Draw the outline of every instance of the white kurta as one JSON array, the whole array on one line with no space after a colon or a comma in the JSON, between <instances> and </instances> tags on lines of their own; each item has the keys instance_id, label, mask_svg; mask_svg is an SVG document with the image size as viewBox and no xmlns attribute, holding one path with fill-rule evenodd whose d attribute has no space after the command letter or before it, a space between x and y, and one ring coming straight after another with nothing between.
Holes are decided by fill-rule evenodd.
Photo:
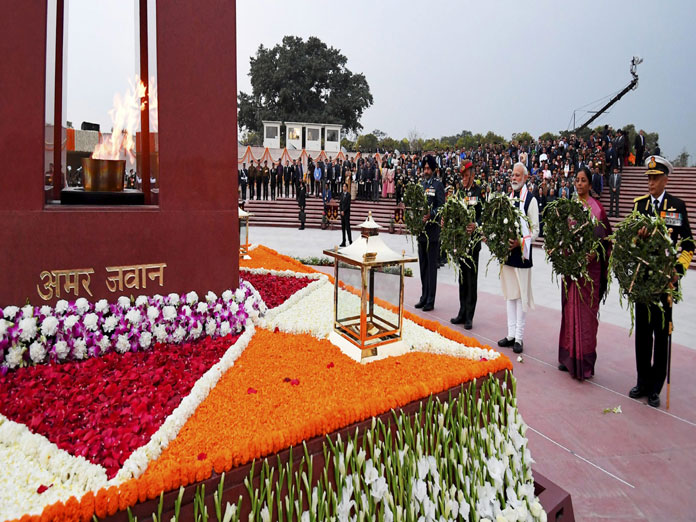
<instances>
[{"instance_id":1,"label":"white kurta","mask_svg":"<svg viewBox=\"0 0 696 522\"><path fill-rule=\"evenodd\" d=\"M501 269L500 277L503 296L507 300L521 299L524 313L535 308L532 289L532 279L531 268L519 268L503 265ZM529 237L530 244L534 242L539 234L539 215L538 204L536 198L532 198L527 213L530 223ZM524 210L524 203L520 202L521 210Z\"/></svg>"}]
</instances>

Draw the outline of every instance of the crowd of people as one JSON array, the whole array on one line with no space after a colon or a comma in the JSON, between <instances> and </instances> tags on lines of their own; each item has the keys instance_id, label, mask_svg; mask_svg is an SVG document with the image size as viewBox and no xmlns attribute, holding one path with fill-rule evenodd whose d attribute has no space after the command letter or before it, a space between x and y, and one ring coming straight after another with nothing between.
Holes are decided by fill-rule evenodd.
<instances>
[{"instance_id":1,"label":"crowd of people","mask_svg":"<svg viewBox=\"0 0 696 522\"><path fill-rule=\"evenodd\" d=\"M422 293L416 307L426 312L434 309L437 286L437 270L442 264L439 239L441 225L436 217L448 197L455 195L476 208L476 221L467 228L470 233L481 224L481 210L495 194L509 194L526 219L520 222L521 240L510 240L510 256L501 268L500 279L507 310L507 334L497 343L501 347L511 347L515 353L522 353L526 314L534 308L532 277L533 259L532 243L543 231L542 213L544 206L558 198L576 198L586 206L597 220L596 237L605 244L602 254L587 260L589 279L568 282L570 290L562 295L562 323L559 338L559 369L580 380L592 378L595 366L599 307L607 287L610 225L608 215L617 215L621 173L629 158L629 147L623 132L606 129L602 134L593 133L587 139L571 138L521 143L480 145L471 150L449 150L415 154L392 152L341 159L309 160L305 166L296 161L284 164L242 166L239 173L241 197L262 199L274 199L283 195L298 198L301 222L307 197L322 197L325 204L333 198L338 199L343 231L343 246L350 241L350 202L357 199L375 201L381 198L393 198L397 204L402 203L405 187L410 183L422 183L429 205L425 230L417 239ZM648 152L645 163L649 194L635 202L635 210L648 214L659 213L673 220L669 228L674 244L681 242L682 251L675 261L674 284L685 274L693 256L694 246L684 202L664 191L672 165L659 155L659 148L646 152L643 131L636 136L632 159L639 166ZM628 393L632 398L647 397L651 406L658 407L666 372L669 317L662 321L656 305L636 305L636 339L637 383ZM459 272L460 310L450 322L472 328L477 299L478 249L472 253L473 266L461 264ZM608 214L599 201L602 191L612 190L611 207Z\"/></svg>"}]
</instances>

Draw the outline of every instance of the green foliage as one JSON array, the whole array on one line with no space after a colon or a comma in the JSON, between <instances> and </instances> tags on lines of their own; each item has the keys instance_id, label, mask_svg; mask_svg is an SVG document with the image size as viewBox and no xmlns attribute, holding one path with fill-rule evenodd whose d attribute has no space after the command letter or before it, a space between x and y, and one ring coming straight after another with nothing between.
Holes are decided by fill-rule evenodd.
<instances>
[{"instance_id":1,"label":"green foliage","mask_svg":"<svg viewBox=\"0 0 696 522\"><path fill-rule=\"evenodd\" d=\"M673 244L667 227L663 219L656 215L648 216L633 210L616 228L610 239L614 242L609 264L610 269L619 284L620 296L628 300L632 319L634 306L637 303L649 305L654 304L662 309L660 298L661 294L668 294L676 303L681 296L677 288L672 288L671 281L675 273L675 264L677 249ZM643 238L638 233L644 227L648 234Z\"/></svg>"},{"instance_id":2,"label":"green foliage","mask_svg":"<svg viewBox=\"0 0 696 522\"><path fill-rule=\"evenodd\" d=\"M261 133L253 131L249 131L241 135L240 143L245 146L262 146L263 142L263 138Z\"/></svg>"},{"instance_id":3,"label":"green foliage","mask_svg":"<svg viewBox=\"0 0 696 522\"><path fill-rule=\"evenodd\" d=\"M423 219L430 211L426 195L422 185L419 183L409 183L406 187L404 195L404 203L405 207L404 220L406 227L413 237L417 237L424 232L426 223Z\"/></svg>"},{"instance_id":4,"label":"green foliage","mask_svg":"<svg viewBox=\"0 0 696 522\"><path fill-rule=\"evenodd\" d=\"M688 167L688 164L690 155L686 149L687 148L683 148L682 152L672 161L674 167Z\"/></svg>"},{"instance_id":5,"label":"green foliage","mask_svg":"<svg viewBox=\"0 0 696 522\"><path fill-rule=\"evenodd\" d=\"M586 207L577 199L558 199L545 207L543 216L544 222L544 246L547 258L551 263L554 275L563 277L564 288L566 284L565 276L569 278L577 284L580 279L591 281L588 271L588 256L600 254L601 243L595 234L595 228L600 224L592 214L590 209Z\"/></svg>"},{"instance_id":6,"label":"green foliage","mask_svg":"<svg viewBox=\"0 0 696 522\"><path fill-rule=\"evenodd\" d=\"M495 194L484 208L482 216L482 234L492 255L490 262L495 258L502 266L510 256L509 240L517 240L521 242L521 236L520 219L528 219L513 202L516 201L504 194Z\"/></svg>"},{"instance_id":7,"label":"green foliage","mask_svg":"<svg viewBox=\"0 0 696 522\"><path fill-rule=\"evenodd\" d=\"M340 123L347 130L356 131L362 128L360 119L365 109L372 105L373 99L365 75L351 72L346 66L347 59L339 50L328 46L316 37L309 37L306 41L299 37L285 36L281 43L271 48L259 46L256 55L250 58L251 94L240 92L238 98L238 122L241 127L258 132L263 131L262 120L305 121Z\"/></svg>"},{"instance_id":8,"label":"green foliage","mask_svg":"<svg viewBox=\"0 0 696 522\"><path fill-rule=\"evenodd\" d=\"M353 141L347 138L343 138L340 143L341 147L345 148L347 151L351 151L355 150L355 141Z\"/></svg>"},{"instance_id":9,"label":"green foliage","mask_svg":"<svg viewBox=\"0 0 696 522\"><path fill-rule=\"evenodd\" d=\"M523 144L526 141L528 144L534 141L534 140L533 136L529 133L525 131L518 133L513 133L512 138L511 136L511 141L515 141L519 144Z\"/></svg>"},{"instance_id":10,"label":"green foliage","mask_svg":"<svg viewBox=\"0 0 696 522\"><path fill-rule=\"evenodd\" d=\"M378 138L374 134L371 133L367 134L358 136L355 144L355 148L360 152L368 152L375 151L378 146Z\"/></svg>"},{"instance_id":11,"label":"green foliage","mask_svg":"<svg viewBox=\"0 0 696 522\"><path fill-rule=\"evenodd\" d=\"M553 133L549 131L548 131L544 133L539 137L539 141L544 141L551 140L551 141L555 140L559 138L559 135Z\"/></svg>"},{"instance_id":12,"label":"green foliage","mask_svg":"<svg viewBox=\"0 0 696 522\"><path fill-rule=\"evenodd\" d=\"M463 200L456 196L451 196L440 210L439 217L442 221L442 228L440 236L441 246L441 251L446 254L449 263L453 266L455 270L459 270L461 261L471 268L476 268L472 255L474 250L480 241L480 233L477 227L471 235L466 229L468 225L475 222L475 208L467 206Z\"/></svg>"}]
</instances>

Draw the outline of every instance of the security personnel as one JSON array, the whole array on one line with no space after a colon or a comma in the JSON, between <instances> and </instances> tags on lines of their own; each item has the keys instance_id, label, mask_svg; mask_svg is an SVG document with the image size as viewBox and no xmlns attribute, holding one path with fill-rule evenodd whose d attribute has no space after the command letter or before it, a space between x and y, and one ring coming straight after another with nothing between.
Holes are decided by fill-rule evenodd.
<instances>
[{"instance_id":1,"label":"security personnel","mask_svg":"<svg viewBox=\"0 0 696 522\"><path fill-rule=\"evenodd\" d=\"M425 311L433 311L435 299L440 246L440 223L435 218L440 208L444 205L445 199L444 187L441 181L434 176L437 166L436 159L428 153L423 159L422 164L424 179L422 183L430 209L423 217L425 224L425 231L418 236L417 240L422 293L420 299L414 307L421 308Z\"/></svg>"},{"instance_id":2,"label":"security personnel","mask_svg":"<svg viewBox=\"0 0 696 522\"><path fill-rule=\"evenodd\" d=\"M672 304L666 292L659 297L664 310L664 321L661 309L656 305L635 304L635 341L637 376L637 384L629 391L629 397L633 398L648 397L648 404L653 407L660 407L660 395L667 373L668 341L672 316ZM676 259L672 284L678 285L680 278L684 276L691 262L694 252L694 245L685 203L680 199L666 192L665 187L673 168L669 161L657 155L653 155L646 159L649 194L634 199L634 210L646 215L658 215L664 219L674 244L683 239L681 252ZM643 228L638 235L644 237L648 232Z\"/></svg>"},{"instance_id":3,"label":"security personnel","mask_svg":"<svg viewBox=\"0 0 696 522\"><path fill-rule=\"evenodd\" d=\"M458 315L450 320L452 324L463 324L464 328L468 330L472 328L473 321L477 300L477 280L479 257L481 246L479 241L471 253L472 260L460 261L459 286L459 298L460 306ZM464 160L461 166L461 188L456 194L467 206L475 208L475 221L467 226L467 233L472 234L481 223L481 218L483 207L482 202L483 198L480 186L474 183L474 172L473 163L469 160Z\"/></svg>"},{"instance_id":4,"label":"security personnel","mask_svg":"<svg viewBox=\"0 0 696 522\"><path fill-rule=\"evenodd\" d=\"M241 196L242 202L246 200L247 189L248 179L248 171L246 167L246 163L242 163L242 168L238 170L238 183L241 190Z\"/></svg>"}]
</instances>

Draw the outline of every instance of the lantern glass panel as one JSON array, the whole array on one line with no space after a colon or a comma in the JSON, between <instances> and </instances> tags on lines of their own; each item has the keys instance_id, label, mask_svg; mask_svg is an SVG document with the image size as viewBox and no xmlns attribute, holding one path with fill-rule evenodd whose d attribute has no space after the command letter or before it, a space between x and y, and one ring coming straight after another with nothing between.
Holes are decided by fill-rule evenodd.
<instances>
[{"instance_id":1,"label":"lantern glass panel","mask_svg":"<svg viewBox=\"0 0 696 522\"><path fill-rule=\"evenodd\" d=\"M388 272L383 268L373 268L369 270L367 290L368 294L368 309L367 307L368 321L373 326L367 330L368 336L373 335L379 330L381 332L395 330L399 329L399 313L385 308L384 304L388 304L398 308L400 302L401 282L400 272L392 273ZM399 265L390 265L389 270L400 270Z\"/></svg>"},{"instance_id":2,"label":"lantern glass panel","mask_svg":"<svg viewBox=\"0 0 696 522\"><path fill-rule=\"evenodd\" d=\"M339 289L336 304L336 322L342 325L354 333L357 338L359 338L359 327L360 323L362 278L360 268L355 266L339 264L338 273L338 279Z\"/></svg>"}]
</instances>

